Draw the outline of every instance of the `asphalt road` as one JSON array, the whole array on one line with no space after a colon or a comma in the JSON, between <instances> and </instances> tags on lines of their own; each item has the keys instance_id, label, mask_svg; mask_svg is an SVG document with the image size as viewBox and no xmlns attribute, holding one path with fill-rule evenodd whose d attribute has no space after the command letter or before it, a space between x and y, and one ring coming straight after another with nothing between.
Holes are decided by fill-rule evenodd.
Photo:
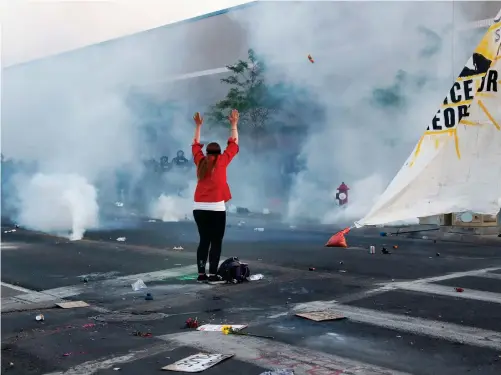
<instances>
[{"instance_id":1,"label":"asphalt road","mask_svg":"<svg viewBox=\"0 0 501 375\"><path fill-rule=\"evenodd\" d=\"M236 285L203 286L190 279L196 272L194 264L197 236L192 222L170 223L145 221L139 226L88 233L85 240L75 242L22 230L2 235L2 373L15 375L58 374L158 373L162 367L198 352L234 354L232 358L209 369L203 374L258 374L274 368L293 368L295 374L420 375L501 374L501 247L493 246L357 235L355 231L348 235L349 249L329 249L322 246L331 234L324 229L306 230L251 220L229 222L223 256L237 256L248 262L252 273L264 274L263 280ZM246 332L273 337L273 339L207 333L184 329L184 322L191 317L212 324L247 324ZM347 318L342 320L317 322L295 316L302 311L332 311ZM89 307L64 309L54 306L61 299L88 302ZM134 292L130 284L141 277L148 289ZM151 337L134 336L135 331L152 333ZM377 254L370 255L367 247L376 244ZM385 255L379 251L383 245L393 253ZM154 301L145 301L146 292L153 294ZM35 316L43 313L44 322L35 321Z\"/></svg>"}]
</instances>

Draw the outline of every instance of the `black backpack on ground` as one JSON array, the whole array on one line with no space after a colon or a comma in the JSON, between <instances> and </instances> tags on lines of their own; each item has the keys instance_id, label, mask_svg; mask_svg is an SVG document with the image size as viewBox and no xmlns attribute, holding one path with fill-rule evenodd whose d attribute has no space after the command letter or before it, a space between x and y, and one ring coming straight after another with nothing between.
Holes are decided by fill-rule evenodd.
<instances>
[{"instance_id":1,"label":"black backpack on ground","mask_svg":"<svg viewBox=\"0 0 501 375\"><path fill-rule=\"evenodd\" d=\"M233 257L225 260L220 266L217 273L223 280L232 283L240 283L246 281L250 275L250 271L248 265L241 262L237 257Z\"/></svg>"}]
</instances>

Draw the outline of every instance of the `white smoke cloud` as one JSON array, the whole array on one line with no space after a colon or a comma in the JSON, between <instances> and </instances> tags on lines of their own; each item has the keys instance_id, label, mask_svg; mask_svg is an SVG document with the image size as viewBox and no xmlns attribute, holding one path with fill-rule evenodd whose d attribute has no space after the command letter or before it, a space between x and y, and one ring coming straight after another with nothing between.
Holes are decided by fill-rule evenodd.
<instances>
[{"instance_id":1,"label":"white smoke cloud","mask_svg":"<svg viewBox=\"0 0 501 375\"><path fill-rule=\"evenodd\" d=\"M254 146L248 138L240 137L241 150L228 170L234 205L261 211L277 197L287 202L289 219L311 218L323 222L354 220L363 215L396 172L425 128L478 39L466 40L456 38L454 48L450 27L452 9L450 3L430 2L303 2L262 3L227 16L246 30L250 47L263 55L270 69L267 76L270 83L282 81L309 92L309 99L321 109L317 118L301 106L294 110L305 117L303 139L296 141L300 147L271 144L266 152L251 154ZM6 68L2 73L2 152L8 157L25 162L36 162L36 170L53 182L19 182L7 192L23 197L17 207L20 224L43 231L76 231L75 222L84 230L96 226L95 220L77 219L66 212L81 212L84 219L109 203L122 199L121 190L127 190L125 207L144 204L153 216L166 221L179 220L190 215L195 172L172 173L160 178L145 171L142 162L146 158L174 157L178 148L188 152L193 135L192 113L197 110L203 111L216 92L224 94L225 88L218 83L220 76L187 82L157 84L162 80L185 71L187 65L206 57L200 55L202 37L194 32L188 37L185 28L169 28L100 45L52 59ZM291 186L280 174L282 160L295 158L297 153L307 168L295 177ZM333 195L341 180L350 186L350 203L342 212L334 205ZM201 137L207 141L218 141L224 148L228 134L224 131L210 131L204 126ZM66 209L73 189L85 208ZM40 211L53 206L62 216L51 214L41 220ZM93 186L98 197L86 199L83 186ZM220 44L211 47L214 55L227 46ZM137 85L150 82L158 85L139 90ZM308 62L307 54L314 56L315 64Z\"/></svg>"},{"instance_id":2,"label":"white smoke cloud","mask_svg":"<svg viewBox=\"0 0 501 375\"><path fill-rule=\"evenodd\" d=\"M403 163L434 114L479 38L453 38L451 28L461 21L461 14L453 13L452 2L304 2L270 2L254 8L241 17L234 16L248 32L250 45L263 56L269 67L268 78L271 82L283 80L309 91L312 99L323 109L323 117L307 119L308 134L302 145L299 158L304 160L307 169L295 178L289 200L288 214L291 219L303 217L329 222L356 220L364 216ZM344 180L350 188L350 204L342 209L336 207L333 198L336 188ZM308 53L314 58L314 64L307 60Z\"/></svg>"},{"instance_id":3,"label":"white smoke cloud","mask_svg":"<svg viewBox=\"0 0 501 375\"><path fill-rule=\"evenodd\" d=\"M153 202L150 208L150 213L151 217L166 222L177 222L191 218L193 207L193 199L192 199L196 185L196 180L191 180L187 188L181 191L176 195L168 195L162 194L157 200Z\"/></svg>"},{"instance_id":4,"label":"white smoke cloud","mask_svg":"<svg viewBox=\"0 0 501 375\"><path fill-rule=\"evenodd\" d=\"M19 185L20 215L19 220L26 227L60 235L67 236L72 240L78 240L83 237L85 230L98 227L98 216L99 212L96 189L84 178L75 174L36 174L25 183Z\"/></svg>"}]
</instances>

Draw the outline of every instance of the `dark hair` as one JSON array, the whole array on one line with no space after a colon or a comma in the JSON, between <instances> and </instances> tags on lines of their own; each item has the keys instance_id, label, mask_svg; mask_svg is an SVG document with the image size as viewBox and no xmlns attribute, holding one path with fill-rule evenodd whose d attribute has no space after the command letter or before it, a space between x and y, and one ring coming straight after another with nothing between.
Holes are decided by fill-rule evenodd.
<instances>
[{"instance_id":1,"label":"dark hair","mask_svg":"<svg viewBox=\"0 0 501 375\"><path fill-rule=\"evenodd\" d=\"M221 154L221 148L219 144L215 142L210 142L206 148L207 156L202 159L199 163L197 167L197 176L198 180L201 180L206 177L206 176L209 171L212 173L217 161L218 156Z\"/></svg>"}]
</instances>

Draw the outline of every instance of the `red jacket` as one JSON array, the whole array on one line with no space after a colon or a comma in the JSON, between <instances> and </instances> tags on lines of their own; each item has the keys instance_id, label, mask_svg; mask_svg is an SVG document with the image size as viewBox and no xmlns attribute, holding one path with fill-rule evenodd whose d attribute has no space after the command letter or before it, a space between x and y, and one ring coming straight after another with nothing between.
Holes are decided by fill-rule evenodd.
<instances>
[{"instance_id":1,"label":"red jacket","mask_svg":"<svg viewBox=\"0 0 501 375\"><path fill-rule=\"evenodd\" d=\"M213 203L222 201L227 202L232 198L229 186L227 182L227 176L226 169L234 157L239 151L239 147L234 138L229 138L227 147L223 153L217 157L217 161L214 169L211 174L210 171L203 179L198 181L194 196L194 202L209 202ZM202 150L203 144L194 142L192 146L192 151L195 165L198 165L200 161L207 157L215 157L213 156L205 156Z\"/></svg>"}]
</instances>

